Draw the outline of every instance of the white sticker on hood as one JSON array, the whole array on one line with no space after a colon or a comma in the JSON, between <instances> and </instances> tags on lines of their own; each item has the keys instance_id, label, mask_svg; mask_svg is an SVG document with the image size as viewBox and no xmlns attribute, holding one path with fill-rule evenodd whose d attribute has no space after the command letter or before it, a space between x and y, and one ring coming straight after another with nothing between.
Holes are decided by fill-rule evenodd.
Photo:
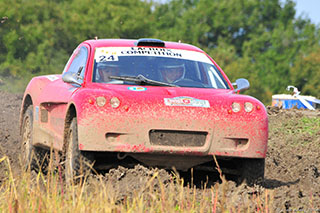
<instances>
[{"instance_id":1,"label":"white sticker on hood","mask_svg":"<svg viewBox=\"0 0 320 213\"><path fill-rule=\"evenodd\" d=\"M54 81L60 78L55 75L48 75L44 77L48 78L50 81Z\"/></svg>"},{"instance_id":2,"label":"white sticker on hood","mask_svg":"<svg viewBox=\"0 0 320 213\"><path fill-rule=\"evenodd\" d=\"M197 99L190 97L176 97L174 98L164 98L164 101L165 105L170 106L182 106L199 107L210 108L210 104L208 100L203 100Z\"/></svg>"}]
</instances>

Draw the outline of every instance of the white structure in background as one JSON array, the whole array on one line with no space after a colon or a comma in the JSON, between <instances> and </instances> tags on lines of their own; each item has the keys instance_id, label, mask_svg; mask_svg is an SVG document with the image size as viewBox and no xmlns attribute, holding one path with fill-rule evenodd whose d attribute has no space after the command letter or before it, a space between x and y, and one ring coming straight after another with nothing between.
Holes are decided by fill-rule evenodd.
<instances>
[{"instance_id":1,"label":"white structure in background","mask_svg":"<svg viewBox=\"0 0 320 213\"><path fill-rule=\"evenodd\" d=\"M315 97L310 96L306 96L300 95L300 91L295 87L290 85L290 86L286 87L289 92L292 88L293 89L293 93L292 95L284 94L273 95L272 98L272 106L281 107L279 108L288 109L295 108L300 109L304 109L315 110L317 104L320 104L320 100L315 98Z\"/></svg>"}]
</instances>

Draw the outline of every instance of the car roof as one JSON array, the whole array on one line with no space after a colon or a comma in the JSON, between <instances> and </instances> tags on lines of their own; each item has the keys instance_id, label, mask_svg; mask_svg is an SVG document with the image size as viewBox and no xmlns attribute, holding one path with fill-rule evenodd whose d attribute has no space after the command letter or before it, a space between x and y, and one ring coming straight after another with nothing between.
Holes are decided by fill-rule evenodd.
<instances>
[{"instance_id":1,"label":"car roof","mask_svg":"<svg viewBox=\"0 0 320 213\"><path fill-rule=\"evenodd\" d=\"M136 47L137 45L138 40L128 39L99 39L95 40L87 40L83 42L89 44L92 48L101 47ZM176 49L190 50L191 51L204 52L204 51L197 47L192 45L178 42L172 42L164 41L165 43L165 48ZM157 47L152 46L153 48L157 48ZM159 47L159 48L163 48L164 47Z\"/></svg>"}]
</instances>

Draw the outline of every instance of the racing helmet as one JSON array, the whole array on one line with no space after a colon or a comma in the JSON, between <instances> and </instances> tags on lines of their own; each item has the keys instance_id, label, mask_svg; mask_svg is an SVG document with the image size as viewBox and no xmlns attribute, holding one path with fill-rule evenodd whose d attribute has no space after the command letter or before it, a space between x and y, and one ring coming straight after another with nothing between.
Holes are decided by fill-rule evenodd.
<instances>
[{"instance_id":1,"label":"racing helmet","mask_svg":"<svg viewBox=\"0 0 320 213\"><path fill-rule=\"evenodd\" d=\"M176 82L184 78L185 74L185 65L181 63L182 64L165 64L160 67L160 71L162 78L165 82L172 83Z\"/></svg>"},{"instance_id":2,"label":"racing helmet","mask_svg":"<svg viewBox=\"0 0 320 213\"><path fill-rule=\"evenodd\" d=\"M118 75L119 75L120 69L119 70L119 65L113 63L107 62L99 62L97 65L97 77L98 81L105 82L111 81L113 79L109 79L109 76Z\"/></svg>"}]
</instances>

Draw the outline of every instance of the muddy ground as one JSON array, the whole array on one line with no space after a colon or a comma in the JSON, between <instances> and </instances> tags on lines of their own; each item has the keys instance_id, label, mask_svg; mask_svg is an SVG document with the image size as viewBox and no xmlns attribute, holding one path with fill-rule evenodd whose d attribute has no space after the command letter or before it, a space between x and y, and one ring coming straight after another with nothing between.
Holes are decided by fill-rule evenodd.
<instances>
[{"instance_id":1,"label":"muddy ground","mask_svg":"<svg viewBox=\"0 0 320 213\"><path fill-rule=\"evenodd\" d=\"M269 121L269 144L266 162L266 170L264 182L259 185L251 187L244 185L237 186L234 182L228 180L228 192L226 196L232 197L265 192L267 189L273 198L271 204L275 211L290 211L301 210L310 212L315 211L320 212L320 124L318 119L311 127L307 122L305 127L301 121L304 117L320 118L320 110L313 111L301 110L286 110L268 107ZM22 98L22 94L10 94L0 91L0 158L5 155L10 158L12 168L15 174L18 174L20 170L19 119L19 112ZM147 178L151 176L157 169L151 169L138 165L132 169L121 167L110 170L108 174L103 174L106 180L116 181L122 184L127 183L132 183L124 187L127 189L119 189L119 201L131 193L136 189L145 185ZM196 185L198 191L203 190L200 183L207 181L203 174L194 174L193 180ZM160 170L160 175L165 183L172 179L171 174L164 170ZM219 182L218 176L214 174L209 174L210 178L208 185L211 186ZM0 165L0 179L4 174L3 166ZM190 175L183 176L186 180L190 179Z\"/></svg>"}]
</instances>

